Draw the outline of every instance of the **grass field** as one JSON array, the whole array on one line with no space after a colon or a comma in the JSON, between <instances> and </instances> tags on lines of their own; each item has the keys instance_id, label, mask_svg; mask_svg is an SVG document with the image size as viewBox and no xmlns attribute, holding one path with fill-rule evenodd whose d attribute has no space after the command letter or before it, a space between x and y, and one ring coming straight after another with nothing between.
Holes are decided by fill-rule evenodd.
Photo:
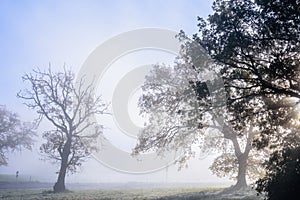
<instances>
[{"instance_id":1,"label":"grass field","mask_svg":"<svg viewBox=\"0 0 300 200\"><path fill-rule=\"evenodd\" d=\"M66 193L55 194L48 190L42 189L4 189L0 190L0 199L7 199L16 200L20 199L24 200L53 199L64 200L62 199L82 200L80 199L93 200L147 200L145 199L152 200L157 199L164 200L186 199L195 200L227 200L232 199L255 200L259 199L253 192L249 195L241 194L240 195L236 194L230 196L217 194L221 191L220 189L204 188L165 188L161 189L132 189L128 190L124 189L120 190L105 190L101 189L97 190L77 190L65 192Z\"/></svg>"},{"instance_id":2,"label":"grass field","mask_svg":"<svg viewBox=\"0 0 300 200\"><path fill-rule=\"evenodd\" d=\"M255 191L251 190L233 194L223 194L221 193L225 186L219 185L214 183L209 186L207 184L195 183L141 183L137 182L121 183L70 183L66 185L70 190L64 193L54 194L51 190L54 183L45 183L37 181L26 176L16 178L15 176L9 175L0 175L0 199L15 200L23 200L56 199L61 200L65 199L74 200L148 200L178 200L182 199L191 200L228 200L232 199L251 200L257 200L261 199L257 197Z\"/></svg>"}]
</instances>

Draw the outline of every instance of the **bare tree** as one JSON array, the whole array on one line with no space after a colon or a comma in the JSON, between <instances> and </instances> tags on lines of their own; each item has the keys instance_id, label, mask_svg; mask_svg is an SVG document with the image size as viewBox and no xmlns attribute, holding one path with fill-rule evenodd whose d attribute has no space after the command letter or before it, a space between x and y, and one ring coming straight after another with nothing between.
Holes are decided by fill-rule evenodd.
<instances>
[{"instance_id":1,"label":"bare tree","mask_svg":"<svg viewBox=\"0 0 300 200\"><path fill-rule=\"evenodd\" d=\"M31 149L31 147L34 141L33 141L32 137L35 136L35 131L34 124L30 123L21 122L17 114L11 112L4 107L6 106L0 106L0 165L7 165L8 158L6 156L7 153L10 152L17 150L21 150L22 147L29 149Z\"/></svg>"},{"instance_id":2,"label":"bare tree","mask_svg":"<svg viewBox=\"0 0 300 200\"><path fill-rule=\"evenodd\" d=\"M102 135L102 126L97 124L93 117L97 114L102 114L106 111L106 106L102 101L100 97L94 97L94 89L91 84L89 85L86 84L84 78L80 79L79 83L75 83L75 78L73 73L65 69L63 72L52 72L50 66L47 71L33 70L33 73L23 75L23 81L30 83L31 88L22 90L18 93L18 97L24 99L27 106L32 109L36 110L39 115L47 119L55 128L52 130L44 132L43 137L47 141L39 149L46 157L52 161L60 164L57 181L54 186L54 192L61 192L65 191L65 176L68 171L74 173L82 163L86 157L90 155L91 151L98 149L97 142L97 138Z\"/></svg>"}]
</instances>

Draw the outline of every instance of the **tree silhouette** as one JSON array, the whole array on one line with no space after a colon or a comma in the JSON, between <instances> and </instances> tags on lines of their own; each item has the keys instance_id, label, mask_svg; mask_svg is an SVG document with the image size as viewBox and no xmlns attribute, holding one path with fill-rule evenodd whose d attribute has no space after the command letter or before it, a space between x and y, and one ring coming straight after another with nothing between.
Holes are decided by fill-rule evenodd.
<instances>
[{"instance_id":1,"label":"tree silhouette","mask_svg":"<svg viewBox=\"0 0 300 200\"><path fill-rule=\"evenodd\" d=\"M227 107L229 115L227 116L233 129L240 132L250 124L254 124L260 133L259 137L256 137L253 143L256 147L261 148L267 147L269 149L279 151L277 146L282 146L286 141L286 135L295 135L298 131L291 131L291 123L298 120L297 107L300 101L300 25L300 2L293 0L280 0L276 1L260 0L253 1L249 0L242 1L234 0L227 1L215 0L213 7L214 13L209 16L207 22L199 17L199 34L194 36L194 40L204 47L218 66L213 68L221 74L228 97ZM280 168L282 163L278 162L272 166ZM192 47L186 46L188 53ZM296 177L290 176L291 180ZM279 185L285 183L280 181Z\"/></svg>"},{"instance_id":2,"label":"tree silhouette","mask_svg":"<svg viewBox=\"0 0 300 200\"><path fill-rule=\"evenodd\" d=\"M76 89L74 79L74 74L70 71L65 70L62 72L53 72L50 67L47 71L35 70L32 73L23 75L23 80L29 83L31 88L18 92L18 97L24 99L28 107L37 111L41 118L45 117L56 129L44 132L43 137L46 141L39 149L44 154L47 159L60 164L57 181L54 186L54 192L61 192L65 191L65 178L67 171L75 172L92 150L98 150L97 142L102 132L102 126L90 119L96 114L104 114L106 107L101 101L101 97L94 97L94 89L91 84L85 87L84 78L81 78Z\"/></svg>"},{"instance_id":3,"label":"tree silhouette","mask_svg":"<svg viewBox=\"0 0 300 200\"><path fill-rule=\"evenodd\" d=\"M209 121L214 122L218 125L223 124L221 132L225 138L231 140L234 147L234 153L240 162L240 166L245 166L247 158L249 154L248 150L244 151L237 144L240 137L250 139L245 143L250 147L255 146L259 149L264 150L272 149L281 144L284 139L283 135L291 134L289 124L297 118L296 109L300 99L300 52L300 22L299 1L289 0L270 1L266 0L259 0L255 1L249 0L242 1L238 0L216 0L213 5L213 12L206 20L199 18L199 33L193 36L192 43L182 31L179 36L183 43L181 51L182 62L174 66L175 71L182 71L181 76L170 75L164 70L154 73L155 78L159 82L149 81L144 88L149 93L141 98L142 112L149 113L154 113L150 120L150 125L144 130L139 139L139 143L136 149L136 153L151 148L164 151L184 147L183 156L182 161L193 154L191 150L192 141L201 140L204 131ZM208 96L202 80L195 78L205 74L207 70L212 71L219 75L224 81L223 88L226 93L227 101L214 106L214 112L212 112L212 98ZM246 184L245 177L245 167L241 167L240 177L235 189L243 188ZM203 63L205 52L212 58L210 64ZM194 70L192 78L183 73L187 69ZM258 134L248 135L251 126ZM222 86L213 95L222 94ZM162 79L163 75L167 74L168 78ZM224 161L224 157L220 157L220 162ZM199 46L205 49L199 51Z\"/></svg>"},{"instance_id":4,"label":"tree silhouette","mask_svg":"<svg viewBox=\"0 0 300 200\"><path fill-rule=\"evenodd\" d=\"M194 40L198 42L209 54L218 66L213 68L220 73L224 81L224 85L226 89L228 98L227 106L231 114L231 124L235 130L241 130L248 124L254 123L258 126L262 137L257 139L256 144L261 146L265 146L276 141L281 134L279 126L292 119L290 112L298 104L300 97L300 60L299 48L300 44L300 22L299 1L289 0L270 1L260 0L255 1L249 0L242 1L234 0L227 1L215 0L213 7L214 13L210 15L207 21L199 18L199 34L194 36ZM279 106L275 108L270 107L271 102L277 102ZM291 103L291 99L295 100Z\"/></svg>"},{"instance_id":5,"label":"tree silhouette","mask_svg":"<svg viewBox=\"0 0 300 200\"><path fill-rule=\"evenodd\" d=\"M218 84L216 80L201 82L198 76L198 72L191 66L184 62L177 62L173 67L161 65L156 65L147 77L143 87L143 94L140 99L139 104L142 114L149 114L149 121L139 136L139 141L132 154L137 154L153 149L161 154L171 150L177 151L179 157L177 161L181 168L191 156L192 158L196 150L193 146L198 146L202 152L206 152L213 151L221 153L214 161L210 169L217 175L221 177L227 176L238 181L232 190L240 189L247 186L246 177L253 179L257 178L261 175L263 170L261 166L263 162L263 158L266 154L261 150L260 152L253 150L252 145L253 139L258 133L250 127L242 133L236 131L227 123L220 124L218 118L226 114L226 109L223 104L227 102L218 102L217 105L211 105L217 96L223 95L219 93L223 88L216 87L210 91L211 85ZM223 113L217 117L218 112Z\"/></svg>"}]
</instances>

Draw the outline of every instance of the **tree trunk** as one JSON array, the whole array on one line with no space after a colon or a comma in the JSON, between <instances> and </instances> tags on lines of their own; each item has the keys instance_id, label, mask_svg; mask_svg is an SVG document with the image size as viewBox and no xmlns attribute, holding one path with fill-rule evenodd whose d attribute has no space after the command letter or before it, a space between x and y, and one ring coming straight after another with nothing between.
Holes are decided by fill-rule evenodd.
<instances>
[{"instance_id":1,"label":"tree trunk","mask_svg":"<svg viewBox=\"0 0 300 200\"><path fill-rule=\"evenodd\" d=\"M230 188L229 189L227 192L232 192L245 189L246 188L247 188L246 174L247 168L247 162L251 148L250 148L251 146L249 145L246 145L245 151L242 154L240 147L240 146L237 140L237 136L233 137L232 136L231 140L233 144L235 152L238 162L238 172L237 181L235 185ZM248 140L247 139L247 143L248 144Z\"/></svg>"},{"instance_id":2,"label":"tree trunk","mask_svg":"<svg viewBox=\"0 0 300 200\"><path fill-rule=\"evenodd\" d=\"M229 188L224 190L223 193L224 194L228 194L233 193L239 191L241 191L247 188L246 174L247 166L248 153L242 153L238 158L238 172L237 181L235 185Z\"/></svg>"},{"instance_id":3,"label":"tree trunk","mask_svg":"<svg viewBox=\"0 0 300 200\"><path fill-rule=\"evenodd\" d=\"M233 187L234 190L239 190L247 188L246 173L247 168L247 164L248 154L243 153L238 159L238 171L237 182Z\"/></svg>"},{"instance_id":4,"label":"tree trunk","mask_svg":"<svg viewBox=\"0 0 300 200\"><path fill-rule=\"evenodd\" d=\"M54 186L53 188L55 193L64 192L65 190L65 177L67 168L65 164L64 165L62 161L61 165L57 181Z\"/></svg>"},{"instance_id":5,"label":"tree trunk","mask_svg":"<svg viewBox=\"0 0 300 200\"><path fill-rule=\"evenodd\" d=\"M253 128L252 125L248 131L248 135L245 149L243 154L238 147L235 148L236 152L235 151L238 161L238 171L237 182L232 188L233 191L242 190L247 188L246 174L247 170L249 154L252 148L251 143L255 134L255 132L253 132ZM237 140L234 141L237 142Z\"/></svg>"},{"instance_id":6,"label":"tree trunk","mask_svg":"<svg viewBox=\"0 0 300 200\"><path fill-rule=\"evenodd\" d=\"M223 130L224 138L231 140L232 144L233 144L235 156L237 157L238 161L238 170L237 183L233 186L228 189L225 190L224 193L228 193L240 190L246 189L247 187L246 175L247 167L248 163L247 163L250 151L251 151L252 147L251 143L252 143L254 135L257 133L253 131L253 126L249 126L251 127L247 130L247 137L246 144L244 152L241 151L241 149L237 136L238 134L229 126L225 124L224 123ZM222 124L222 121L219 123Z\"/></svg>"},{"instance_id":7,"label":"tree trunk","mask_svg":"<svg viewBox=\"0 0 300 200\"><path fill-rule=\"evenodd\" d=\"M63 151L61 155L62 159L61 161L61 165L57 181L54 186L53 189L55 193L64 192L66 190L65 185L65 178L67 170L68 164L68 158L70 154L71 142L71 140L67 140L67 141L63 149Z\"/></svg>"}]
</instances>

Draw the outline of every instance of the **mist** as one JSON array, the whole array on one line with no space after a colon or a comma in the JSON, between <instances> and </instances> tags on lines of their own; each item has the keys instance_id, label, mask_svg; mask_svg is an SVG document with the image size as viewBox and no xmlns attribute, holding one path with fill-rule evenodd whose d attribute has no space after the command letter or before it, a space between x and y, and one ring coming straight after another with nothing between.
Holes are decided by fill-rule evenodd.
<instances>
[{"instance_id":1,"label":"mist","mask_svg":"<svg viewBox=\"0 0 300 200\"><path fill-rule=\"evenodd\" d=\"M211 9L211 1L191 1L187 2L177 1L165 1L160 3L149 1L142 3L138 1L125 2L121 1L114 1L105 3L93 1L88 2L70 1L58 2L54 1L25 3L18 4L6 1L1 3L1 14L0 21L3 26L0 41L6 47L1 49L1 66L0 91L2 95L1 100L1 105L5 105L10 110L17 113L23 121L33 121L37 116L35 112L26 108L21 100L16 98L17 92L27 86L21 80L22 75L36 67L47 70L49 62L54 70L62 70L64 65L70 66L75 73L79 71L87 56L101 43L118 34L135 29L147 27L159 27L176 31L183 29L188 33L197 32L195 24L198 16L207 16ZM102 164L92 157L88 158L78 173L68 175L67 182L75 183L80 182L170 182L228 182L228 179L221 179L212 174L208 168L216 155L211 155L203 159L193 158L188 163L188 167L178 171L178 165L171 165L155 172L139 174L124 173L110 168ZM32 180L47 182L55 182L56 178L58 167L43 159L39 149L40 145L44 142L41 137L43 132L52 128L50 124L43 121L37 131L38 135L32 151L26 150L8 153L9 165L0 167L1 174L15 175L18 170L20 175ZM131 57L119 61L108 72L99 84L98 93L103 95L105 100L109 102L112 94L110 89L120 77L138 63L150 64L163 63L172 64L175 55L164 53L152 57L153 52L143 53L144 61L139 58ZM106 117L103 121L106 127L104 134L113 144L125 151L130 152L137 140L127 136L118 131L116 126L112 122L112 117ZM139 127L141 123L135 103L130 103L130 115ZM127 67L120 70L120 65L127 63ZM137 103L137 94L132 101ZM117 71L120 75L116 76Z\"/></svg>"}]
</instances>

